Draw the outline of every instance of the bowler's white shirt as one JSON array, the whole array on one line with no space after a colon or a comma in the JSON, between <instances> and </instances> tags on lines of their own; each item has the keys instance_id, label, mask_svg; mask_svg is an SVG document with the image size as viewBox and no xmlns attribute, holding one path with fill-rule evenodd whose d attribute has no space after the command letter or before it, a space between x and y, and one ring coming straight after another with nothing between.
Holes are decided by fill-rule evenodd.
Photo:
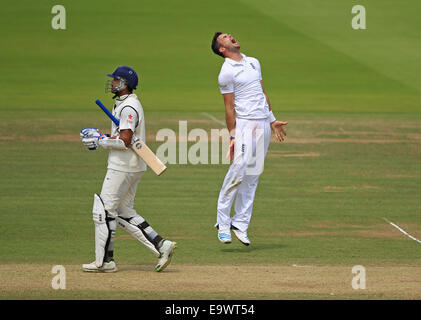
<instances>
[{"instance_id":1,"label":"bowler's white shirt","mask_svg":"<svg viewBox=\"0 0 421 320\"><path fill-rule=\"evenodd\" d=\"M229 58L225 58L225 62L222 66L218 79L221 94L234 93L234 102L236 117L246 119L267 119L270 115L269 107L261 85L262 76L261 73L261 67L259 62L256 58L248 57L242 54L243 60L238 62Z\"/></svg>"}]
</instances>

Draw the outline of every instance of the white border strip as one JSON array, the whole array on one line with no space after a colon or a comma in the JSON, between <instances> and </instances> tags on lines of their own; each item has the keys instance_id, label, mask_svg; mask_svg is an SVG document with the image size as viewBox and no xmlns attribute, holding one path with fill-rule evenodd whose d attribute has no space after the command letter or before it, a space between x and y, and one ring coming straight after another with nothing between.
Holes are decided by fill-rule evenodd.
<instances>
[{"instance_id":1,"label":"white border strip","mask_svg":"<svg viewBox=\"0 0 421 320\"><path fill-rule=\"evenodd\" d=\"M421 244L421 241L409 234L401 228L395 224L385 218L383 218L385 221L393 226L405 235L407 236L411 239Z\"/></svg>"},{"instance_id":2,"label":"white border strip","mask_svg":"<svg viewBox=\"0 0 421 320\"><path fill-rule=\"evenodd\" d=\"M204 112L202 112L202 114L211 119L215 121L221 125L224 126L226 125L226 123L218 119L212 115L208 113Z\"/></svg>"}]
</instances>

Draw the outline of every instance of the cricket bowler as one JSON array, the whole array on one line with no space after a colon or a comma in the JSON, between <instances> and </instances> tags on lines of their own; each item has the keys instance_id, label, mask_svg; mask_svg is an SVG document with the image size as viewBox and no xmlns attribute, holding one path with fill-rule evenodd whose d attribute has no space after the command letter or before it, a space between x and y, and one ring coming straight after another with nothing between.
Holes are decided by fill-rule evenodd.
<instances>
[{"instance_id":1,"label":"cricket bowler","mask_svg":"<svg viewBox=\"0 0 421 320\"><path fill-rule=\"evenodd\" d=\"M276 120L271 110L270 103L263 86L260 62L255 58L247 56L240 52L240 45L236 39L227 33L215 32L211 46L213 52L225 59L218 77L219 88L224 100L225 108L226 124L231 138L228 155L232 162L226 175L219 195L217 207L217 221L215 226L218 230L218 239L223 243L227 244L231 243L231 229L241 243L248 246L250 242L247 233L252 214L253 204L258 181L262 170L254 170L253 165L262 167L269 145L272 129L280 142L284 141L286 134L283 127L289 123ZM235 215L231 218L231 208L235 200Z\"/></svg>"},{"instance_id":2,"label":"cricket bowler","mask_svg":"<svg viewBox=\"0 0 421 320\"><path fill-rule=\"evenodd\" d=\"M97 150L99 146L109 151L107 172L102 187L101 194L94 194L93 211L93 217L95 232L95 261L89 264L82 264L82 270L88 272L114 272L118 270L113 257L114 237L117 224L154 253L159 260L154 270L159 272L165 269L169 264L177 243L162 238L134 208L134 201L138 185L147 168L145 163L130 147L137 136L145 142L145 122L143 109L137 95L133 93L138 84L138 76L132 68L125 66L120 66L113 73L107 75L113 79L108 82L110 90L116 99L112 112L119 121L119 126L113 123L111 129L111 136L105 135L95 128L83 128L80 134L83 144L90 150Z\"/></svg>"}]
</instances>

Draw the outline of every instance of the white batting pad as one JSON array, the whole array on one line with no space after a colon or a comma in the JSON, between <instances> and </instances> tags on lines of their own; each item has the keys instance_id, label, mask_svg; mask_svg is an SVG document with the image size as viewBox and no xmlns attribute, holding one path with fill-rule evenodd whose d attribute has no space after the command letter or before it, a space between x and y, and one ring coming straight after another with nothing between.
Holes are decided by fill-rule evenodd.
<instances>
[{"instance_id":1,"label":"white batting pad","mask_svg":"<svg viewBox=\"0 0 421 320\"><path fill-rule=\"evenodd\" d=\"M159 258L160 254L156 249L154 245L146 238L140 229L136 226L119 217L116 218L116 219L120 227L129 233L136 239L142 243L148 248Z\"/></svg>"},{"instance_id":2,"label":"white batting pad","mask_svg":"<svg viewBox=\"0 0 421 320\"><path fill-rule=\"evenodd\" d=\"M95 263L98 268L102 266L104 258L105 252L105 248L109 235L109 231L108 227L106 223L106 212L101 198L96 194L94 196L93 213L93 217L95 228Z\"/></svg>"}]
</instances>

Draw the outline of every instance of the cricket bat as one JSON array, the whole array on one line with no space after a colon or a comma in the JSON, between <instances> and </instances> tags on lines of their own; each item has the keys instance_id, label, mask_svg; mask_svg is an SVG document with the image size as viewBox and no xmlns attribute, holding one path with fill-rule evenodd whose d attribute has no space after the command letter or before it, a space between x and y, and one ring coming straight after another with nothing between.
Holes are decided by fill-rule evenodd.
<instances>
[{"instance_id":1,"label":"cricket bat","mask_svg":"<svg viewBox=\"0 0 421 320\"><path fill-rule=\"evenodd\" d=\"M167 168L162 162L151 150L142 140L135 136L135 140L131 147L131 148L138 156L142 158L145 162L158 176L162 174ZM104 106L100 100L96 100L96 103L107 115L118 127L119 125L119 120L115 118L111 112Z\"/></svg>"}]
</instances>

